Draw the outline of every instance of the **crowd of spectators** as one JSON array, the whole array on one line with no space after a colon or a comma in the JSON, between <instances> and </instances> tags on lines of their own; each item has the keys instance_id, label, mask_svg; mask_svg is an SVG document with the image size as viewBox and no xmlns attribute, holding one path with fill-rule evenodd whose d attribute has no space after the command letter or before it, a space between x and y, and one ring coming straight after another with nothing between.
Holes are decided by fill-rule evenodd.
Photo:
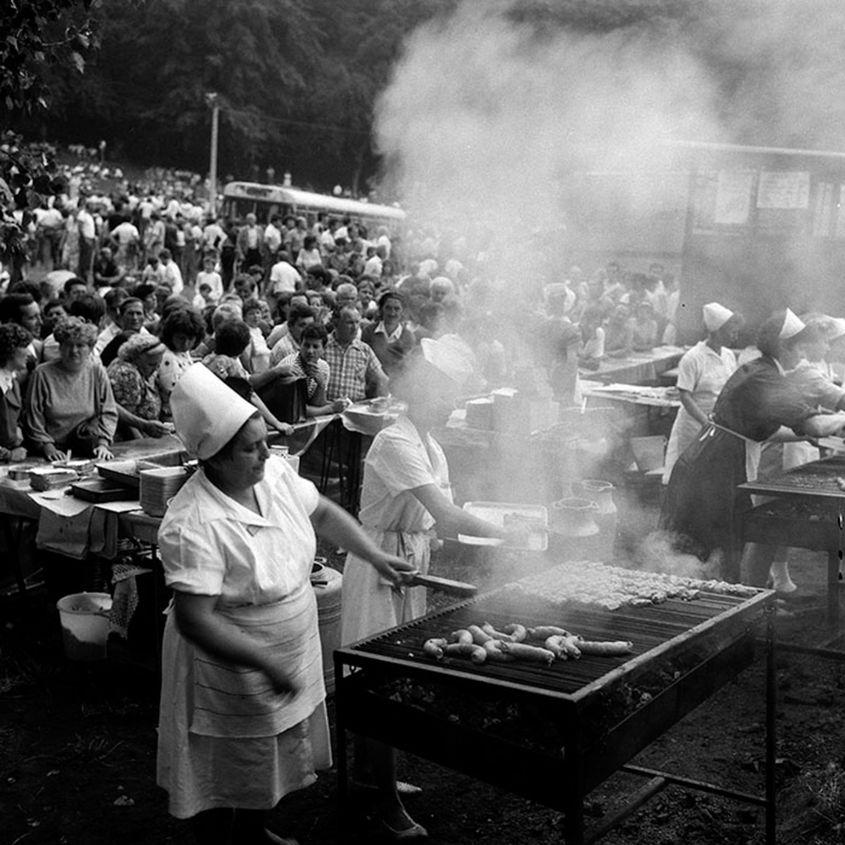
<instances>
[{"instance_id":1,"label":"crowd of spectators","mask_svg":"<svg viewBox=\"0 0 845 845\"><path fill-rule=\"evenodd\" d=\"M0 301L0 387L3 391L2 458L18 457L22 448L51 459L69 452L106 456L115 439L162 436L171 430L169 396L190 363L200 360L259 409L270 427L286 432L301 417L341 411L348 403L385 395L424 337L440 338L477 393L509 383L529 393L540 389L570 401L577 367L592 368L603 358L673 342L678 286L659 264L647 273L627 273L614 261L587 276L575 265L549 279L528 280L520 297L506 296L481 255L471 255L465 241L436 237L431 231L393 232L346 218L275 216L262 226L251 213L239 222L203 214L200 207L180 197L130 192L112 197L84 197L47 207L34 218L34 258L18 279L7 278Z\"/></svg>"}]
</instances>

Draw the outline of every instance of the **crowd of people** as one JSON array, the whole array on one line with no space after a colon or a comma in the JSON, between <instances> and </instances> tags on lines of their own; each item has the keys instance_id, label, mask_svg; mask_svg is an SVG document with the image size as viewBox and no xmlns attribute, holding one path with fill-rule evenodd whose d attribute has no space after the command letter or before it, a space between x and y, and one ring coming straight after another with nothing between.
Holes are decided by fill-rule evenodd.
<instances>
[{"instance_id":1,"label":"crowd of people","mask_svg":"<svg viewBox=\"0 0 845 845\"><path fill-rule=\"evenodd\" d=\"M578 365L589 369L605 356L623 355L674 339L677 284L658 264L647 274L625 273L615 261L587 277L574 265L560 282L535 286L532 309L537 332L517 332L484 266L461 240L436 239L430 231L402 234L342 217L275 215L262 226L251 213L239 222L208 214L186 197L128 188L114 195L61 196L35 211L30 222L31 260L6 280L0 307L0 322L10 326L1 337L7 350L5 402L6 432L0 446L7 458L22 448L51 459L70 451L107 456L114 440L162 436L172 429L168 399L185 368L198 359L258 408L269 427L286 433L299 418L341 411L346 404L386 394L424 338L440 338L468 375L467 389L477 391L517 382L526 392L546 391L571 402ZM26 348L26 364L17 352L16 343Z\"/></svg>"}]
</instances>

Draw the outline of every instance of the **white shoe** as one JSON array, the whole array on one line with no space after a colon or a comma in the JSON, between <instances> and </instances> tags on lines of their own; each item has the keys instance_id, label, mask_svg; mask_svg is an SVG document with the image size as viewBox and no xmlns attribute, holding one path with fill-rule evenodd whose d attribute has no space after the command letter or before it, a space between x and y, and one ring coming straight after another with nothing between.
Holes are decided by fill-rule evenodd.
<instances>
[{"instance_id":1,"label":"white shoe","mask_svg":"<svg viewBox=\"0 0 845 845\"><path fill-rule=\"evenodd\" d=\"M792 580L790 576L787 573L785 577L781 577L773 578L772 587L777 593L786 594L793 593L798 589L796 584Z\"/></svg>"}]
</instances>

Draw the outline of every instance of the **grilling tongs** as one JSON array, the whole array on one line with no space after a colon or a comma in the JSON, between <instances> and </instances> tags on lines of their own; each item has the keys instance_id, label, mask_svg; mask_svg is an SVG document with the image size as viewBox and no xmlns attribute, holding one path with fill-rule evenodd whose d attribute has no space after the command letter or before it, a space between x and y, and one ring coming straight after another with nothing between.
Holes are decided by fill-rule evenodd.
<instances>
[{"instance_id":1,"label":"grilling tongs","mask_svg":"<svg viewBox=\"0 0 845 845\"><path fill-rule=\"evenodd\" d=\"M453 580L431 575L416 574L410 582L405 586L424 586L457 597L470 597L475 595L478 591L478 587L471 583Z\"/></svg>"}]
</instances>

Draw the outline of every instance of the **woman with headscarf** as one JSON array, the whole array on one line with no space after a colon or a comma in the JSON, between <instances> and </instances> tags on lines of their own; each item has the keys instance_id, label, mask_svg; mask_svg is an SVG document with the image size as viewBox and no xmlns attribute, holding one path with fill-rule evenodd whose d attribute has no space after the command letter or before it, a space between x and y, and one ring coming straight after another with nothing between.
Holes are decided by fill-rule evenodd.
<instances>
[{"instance_id":1,"label":"woman with headscarf","mask_svg":"<svg viewBox=\"0 0 845 845\"><path fill-rule=\"evenodd\" d=\"M715 301L703 306L703 318L707 334L706 339L699 342L685 353L679 362L677 383L681 404L670 433L664 465L663 483L667 485L675 463L680 455L694 440L703 425L707 424L719 393L737 367L736 357L729 346L735 343L740 318L726 307Z\"/></svg>"},{"instance_id":2,"label":"woman with headscarf","mask_svg":"<svg viewBox=\"0 0 845 845\"><path fill-rule=\"evenodd\" d=\"M68 451L102 460L113 458L110 448L118 420L115 401L106 370L91 354L97 338L97 327L77 317L66 317L54 328L54 337L59 344L60 356L58 360L37 366L29 381L24 408L24 433L33 449L50 461L65 459Z\"/></svg>"},{"instance_id":3,"label":"woman with headscarf","mask_svg":"<svg viewBox=\"0 0 845 845\"><path fill-rule=\"evenodd\" d=\"M158 783L169 792L169 810L177 818L191 818L198 842L283 842L265 829L266 815L285 794L313 783L316 770L329 767L331 760L316 605L310 574L316 548L315 531L332 543L350 549L390 584L401 586L412 566L378 547L344 511L320 495L311 483L299 477L282 458L269 456L266 427L255 408L199 363L185 373L170 396L174 423L190 454L200 460L200 468L172 500L159 530L158 541L166 582L175 592L165 628L158 748Z\"/></svg>"},{"instance_id":4,"label":"woman with headscarf","mask_svg":"<svg viewBox=\"0 0 845 845\"><path fill-rule=\"evenodd\" d=\"M737 542L742 514L752 506L750 496L736 487L757 477L761 446L764 441L824 436L840 432L845 424L845 414L819 414L817 403L800 382L788 377L786 372L798 363L801 342L806 337L807 327L790 309L774 313L760 328L757 345L762 355L738 368L724 386L713 409L712 418L677 461L668 484L661 519L661 528L676 533L682 546L706 561L716 549L732 557L738 553ZM746 554L747 580L750 584L765 586L775 548L752 543ZM740 574L731 567L722 574L728 579L734 579Z\"/></svg>"},{"instance_id":5,"label":"woman with headscarf","mask_svg":"<svg viewBox=\"0 0 845 845\"><path fill-rule=\"evenodd\" d=\"M107 370L117 406L119 422L119 439L125 440L146 437L163 437L170 429L160 420L161 408L161 399L155 384L155 376L166 348L158 338L150 334L132 334L119 348L117 358L110 363Z\"/></svg>"}]
</instances>

